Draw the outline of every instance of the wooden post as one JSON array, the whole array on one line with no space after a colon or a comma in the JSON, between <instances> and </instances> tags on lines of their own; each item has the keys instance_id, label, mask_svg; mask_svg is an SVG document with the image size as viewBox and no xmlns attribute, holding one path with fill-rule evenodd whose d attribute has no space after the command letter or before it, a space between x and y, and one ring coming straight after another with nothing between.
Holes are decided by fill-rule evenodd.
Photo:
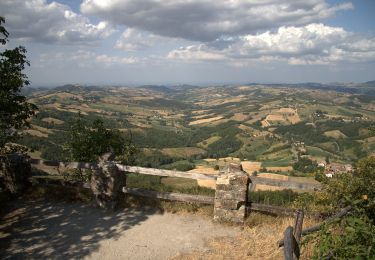
<instances>
[{"instance_id":1,"label":"wooden post","mask_svg":"<svg viewBox=\"0 0 375 260\"><path fill-rule=\"evenodd\" d=\"M284 259L286 260L290 260L299 259L300 254L299 247L295 238L293 234L293 229L290 225L284 232Z\"/></svg>"},{"instance_id":2,"label":"wooden post","mask_svg":"<svg viewBox=\"0 0 375 260\"><path fill-rule=\"evenodd\" d=\"M298 244L300 241L302 233L302 229L304 216L304 211L302 210L298 210L296 216L294 228L294 233L293 233L295 238Z\"/></svg>"}]
</instances>

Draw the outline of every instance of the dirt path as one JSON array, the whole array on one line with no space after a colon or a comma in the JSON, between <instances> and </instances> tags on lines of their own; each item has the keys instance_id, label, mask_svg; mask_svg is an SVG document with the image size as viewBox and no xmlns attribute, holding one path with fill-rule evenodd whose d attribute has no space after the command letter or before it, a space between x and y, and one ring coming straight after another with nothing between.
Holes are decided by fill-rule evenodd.
<instances>
[{"instance_id":1,"label":"dirt path","mask_svg":"<svg viewBox=\"0 0 375 260\"><path fill-rule=\"evenodd\" d=\"M61 203L41 201L31 201L25 202L17 201L0 215L0 259L29 258L43 259L48 258L60 258L65 259L74 258L97 259L167 259L179 253L185 253L199 249L205 249L205 240L216 237L232 237L238 234L239 229L213 224L210 219L191 215L180 215L164 213L154 209L125 209L114 213L110 213L79 203Z\"/></svg>"}]
</instances>

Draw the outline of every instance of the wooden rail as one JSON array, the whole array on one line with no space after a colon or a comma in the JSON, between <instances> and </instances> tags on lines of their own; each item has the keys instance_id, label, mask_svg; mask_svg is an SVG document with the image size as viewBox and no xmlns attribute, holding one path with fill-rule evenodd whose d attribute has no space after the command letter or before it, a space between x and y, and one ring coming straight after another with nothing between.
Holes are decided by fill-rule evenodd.
<instances>
[{"instance_id":1,"label":"wooden rail","mask_svg":"<svg viewBox=\"0 0 375 260\"><path fill-rule=\"evenodd\" d=\"M178 193L162 192L153 191L145 189L135 188L128 188L124 187L122 192L129 194L137 196L146 197L154 199L161 199L175 201L189 202L192 203L209 204L214 205L214 197L212 196L195 195ZM283 207L262 204L254 203L250 203L246 205L246 209L248 213L255 211L275 215L284 215L289 216L294 215L294 210Z\"/></svg>"},{"instance_id":2,"label":"wooden rail","mask_svg":"<svg viewBox=\"0 0 375 260\"><path fill-rule=\"evenodd\" d=\"M285 181L272 179L259 177L251 176L251 180L252 184L259 184L273 186L282 187L292 189L306 190L310 190L312 191L321 189L321 185L318 184L302 183L290 181Z\"/></svg>"},{"instance_id":3,"label":"wooden rail","mask_svg":"<svg viewBox=\"0 0 375 260\"><path fill-rule=\"evenodd\" d=\"M121 171L140 174L149 175L169 177L175 177L192 179L199 180L215 180L218 178L213 175L207 175L199 173L185 172L180 171L168 170L149 168L134 166L129 166L116 163L116 164ZM309 190L313 191L314 190L320 189L320 185L304 183L300 183L291 181L284 181L265 178L250 176L251 183L256 185L257 184L280 187L292 189ZM93 169L97 168L98 164L94 163L76 162L64 162L34 159L29 159L31 164L38 165L42 165L56 167L72 168Z\"/></svg>"},{"instance_id":4,"label":"wooden rail","mask_svg":"<svg viewBox=\"0 0 375 260\"><path fill-rule=\"evenodd\" d=\"M129 166L116 163L116 164L120 171L149 175L169 177L175 177L192 179L199 180L216 180L217 178L216 176L208 175L197 173L187 172L168 170L149 168L134 166ZM97 163L73 162L64 162L54 161L35 159L32 158L28 161L32 164L37 165L42 165L56 167L74 168L89 169L94 169L98 167Z\"/></svg>"},{"instance_id":5,"label":"wooden rail","mask_svg":"<svg viewBox=\"0 0 375 260\"><path fill-rule=\"evenodd\" d=\"M249 214L253 211L264 213L276 216L294 216L295 212L295 210L289 208L278 206L264 204L254 203L251 202L247 204L247 213Z\"/></svg>"},{"instance_id":6,"label":"wooden rail","mask_svg":"<svg viewBox=\"0 0 375 260\"><path fill-rule=\"evenodd\" d=\"M118 164L117 165L117 166L121 171L140 174L149 175L159 176L172 177L186 178L198 180L216 180L217 178L216 176L208 175L197 173L187 172L168 170L149 168L134 166L129 166Z\"/></svg>"}]
</instances>

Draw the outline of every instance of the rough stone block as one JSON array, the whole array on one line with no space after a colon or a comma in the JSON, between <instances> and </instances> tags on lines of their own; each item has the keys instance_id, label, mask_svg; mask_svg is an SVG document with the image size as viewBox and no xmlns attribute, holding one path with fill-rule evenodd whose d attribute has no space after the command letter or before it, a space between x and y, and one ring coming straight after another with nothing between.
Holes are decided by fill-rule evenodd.
<instances>
[{"instance_id":1,"label":"rough stone block","mask_svg":"<svg viewBox=\"0 0 375 260\"><path fill-rule=\"evenodd\" d=\"M243 189L238 189L240 190L225 191L221 190L217 190L215 194L215 198L218 199L223 199L228 200L226 199L242 201L246 201L247 195L247 190Z\"/></svg>"},{"instance_id":2,"label":"rough stone block","mask_svg":"<svg viewBox=\"0 0 375 260\"><path fill-rule=\"evenodd\" d=\"M31 170L31 166L28 160L28 157L22 154L9 154L11 155L1 156L0 159L0 178L4 186L13 194L21 193L23 191L30 185Z\"/></svg>"},{"instance_id":3,"label":"rough stone block","mask_svg":"<svg viewBox=\"0 0 375 260\"><path fill-rule=\"evenodd\" d=\"M214 213L214 221L223 222L230 222L239 224L243 224L246 216L246 210L245 206L241 206L238 210L228 210L219 208L215 208Z\"/></svg>"},{"instance_id":4,"label":"rough stone block","mask_svg":"<svg viewBox=\"0 0 375 260\"><path fill-rule=\"evenodd\" d=\"M107 163L100 163L98 169L94 170L91 178L90 185L92 191L96 200L97 204L101 207L106 209L110 209L114 210L117 205L118 201L123 197L122 187L126 185L126 175L120 171L114 163L109 162Z\"/></svg>"},{"instance_id":5,"label":"rough stone block","mask_svg":"<svg viewBox=\"0 0 375 260\"><path fill-rule=\"evenodd\" d=\"M236 223L243 223L246 213L247 192L249 183L249 178L247 174L243 172L238 168L229 166L217 179L216 189L214 205L214 220L219 221L231 222Z\"/></svg>"}]
</instances>

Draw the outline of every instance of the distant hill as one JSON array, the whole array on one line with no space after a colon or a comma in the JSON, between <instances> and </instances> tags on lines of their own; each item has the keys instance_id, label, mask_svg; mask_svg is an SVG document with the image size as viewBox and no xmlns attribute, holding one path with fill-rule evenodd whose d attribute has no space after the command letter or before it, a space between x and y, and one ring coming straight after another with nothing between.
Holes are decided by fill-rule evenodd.
<instances>
[{"instance_id":1,"label":"distant hill","mask_svg":"<svg viewBox=\"0 0 375 260\"><path fill-rule=\"evenodd\" d=\"M164 93L169 93L175 90L173 89L165 86L157 85L143 85L145 86L140 86L139 88L151 90Z\"/></svg>"},{"instance_id":2,"label":"distant hill","mask_svg":"<svg viewBox=\"0 0 375 260\"><path fill-rule=\"evenodd\" d=\"M371 81L370 81L363 83L362 82L362 86L373 88L375 88L375 80Z\"/></svg>"}]
</instances>

